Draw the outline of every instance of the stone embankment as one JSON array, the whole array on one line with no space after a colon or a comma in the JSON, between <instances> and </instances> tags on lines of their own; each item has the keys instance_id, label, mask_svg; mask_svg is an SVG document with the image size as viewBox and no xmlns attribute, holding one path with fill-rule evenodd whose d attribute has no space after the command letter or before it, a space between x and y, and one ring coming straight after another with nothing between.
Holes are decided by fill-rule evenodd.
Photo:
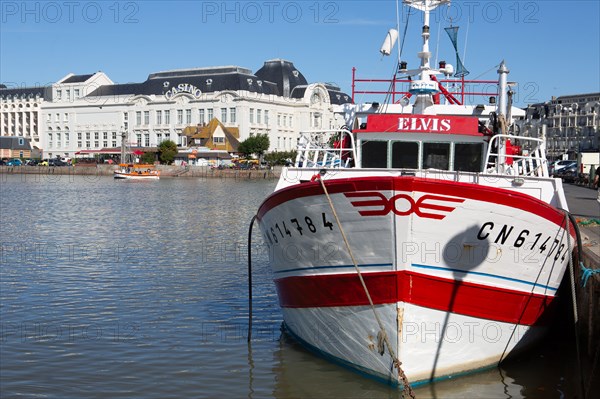
<instances>
[{"instance_id":1,"label":"stone embankment","mask_svg":"<svg viewBox=\"0 0 600 399\"><path fill-rule=\"evenodd\" d=\"M204 166L178 166L158 165L157 168L161 173L161 177L171 177L222 178L245 179L274 179L278 178L281 172L281 167L276 167L273 169L221 169ZM15 174L16 175L41 175L56 176L63 175L74 176L78 175L93 176L112 176L117 167L116 165L88 165L83 164L79 165L60 167L38 166L0 166L0 174L5 175Z\"/></svg>"}]
</instances>

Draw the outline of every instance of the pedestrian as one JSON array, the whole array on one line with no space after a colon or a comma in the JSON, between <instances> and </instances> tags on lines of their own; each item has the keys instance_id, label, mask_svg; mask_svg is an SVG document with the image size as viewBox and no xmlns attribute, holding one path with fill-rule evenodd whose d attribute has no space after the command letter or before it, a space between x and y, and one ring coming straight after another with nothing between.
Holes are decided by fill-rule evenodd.
<instances>
[{"instance_id":1,"label":"pedestrian","mask_svg":"<svg viewBox=\"0 0 600 399\"><path fill-rule=\"evenodd\" d=\"M600 165L595 169L594 185L597 189L598 191L597 200L600 204Z\"/></svg>"}]
</instances>

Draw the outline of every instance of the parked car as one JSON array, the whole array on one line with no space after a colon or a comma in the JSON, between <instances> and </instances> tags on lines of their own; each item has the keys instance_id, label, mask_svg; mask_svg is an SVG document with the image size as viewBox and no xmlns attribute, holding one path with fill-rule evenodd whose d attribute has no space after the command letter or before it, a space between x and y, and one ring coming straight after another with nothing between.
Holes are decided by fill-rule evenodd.
<instances>
[{"instance_id":1,"label":"parked car","mask_svg":"<svg viewBox=\"0 0 600 399\"><path fill-rule=\"evenodd\" d=\"M557 173L557 177L559 177L565 182L571 183L576 182L579 178L579 173L578 168L576 162L575 165L570 166L565 168L563 168Z\"/></svg>"},{"instance_id":2,"label":"parked car","mask_svg":"<svg viewBox=\"0 0 600 399\"><path fill-rule=\"evenodd\" d=\"M7 161L3 160L5 159L0 159L0 165L6 165Z\"/></svg>"},{"instance_id":3,"label":"parked car","mask_svg":"<svg viewBox=\"0 0 600 399\"><path fill-rule=\"evenodd\" d=\"M7 162L7 166L22 166L23 164L23 162L19 159L13 159Z\"/></svg>"},{"instance_id":4,"label":"parked car","mask_svg":"<svg viewBox=\"0 0 600 399\"><path fill-rule=\"evenodd\" d=\"M577 167L577 161L569 160L561 160L556 162L553 166L552 176L553 175L559 175L562 169L568 168L573 166Z\"/></svg>"},{"instance_id":5,"label":"parked car","mask_svg":"<svg viewBox=\"0 0 600 399\"><path fill-rule=\"evenodd\" d=\"M65 162L59 159L50 159L48 162L48 166L66 166L69 165Z\"/></svg>"},{"instance_id":6,"label":"parked car","mask_svg":"<svg viewBox=\"0 0 600 399\"><path fill-rule=\"evenodd\" d=\"M49 161L48 159L44 159L37 165L42 166L49 166Z\"/></svg>"},{"instance_id":7,"label":"parked car","mask_svg":"<svg viewBox=\"0 0 600 399\"><path fill-rule=\"evenodd\" d=\"M26 165L31 166L37 166L40 162L40 160L36 159L31 159L26 162Z\"/></svg>"}]
</instances>

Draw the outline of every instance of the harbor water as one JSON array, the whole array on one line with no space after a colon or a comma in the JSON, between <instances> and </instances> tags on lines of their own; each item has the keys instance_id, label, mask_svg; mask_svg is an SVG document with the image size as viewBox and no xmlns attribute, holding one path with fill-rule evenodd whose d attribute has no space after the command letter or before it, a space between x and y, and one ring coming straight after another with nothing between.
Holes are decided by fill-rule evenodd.
<instances>
[{"instance_id":1,"label":"harbor water","mask_svg":"<svg viewBox=\"0 0 600 399\"><path fill-rule=\"evenodd\" d=\"M400 398L400 391L359 375L309 353L280 331L282 318L260 234L255 230L252 247L253 267L253 311L252 342L247 344L248 326L247 226L262 200L274 188L276 181L192 178L151 181L118 181L102 176L0 175L0 397L89 398L242 398ZM579 374L573 335L568 328L556 328L545 341L523 355L497 368L416 388L416 397L539 398L578 397Z\"/></svg>"}]
</instances>

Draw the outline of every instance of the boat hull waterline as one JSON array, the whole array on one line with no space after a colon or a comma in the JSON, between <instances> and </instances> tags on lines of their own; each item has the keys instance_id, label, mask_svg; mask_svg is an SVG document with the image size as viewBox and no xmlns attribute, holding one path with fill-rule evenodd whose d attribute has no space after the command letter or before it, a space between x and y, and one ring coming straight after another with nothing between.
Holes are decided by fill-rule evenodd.
<instances>
[{"instance_id":1,"label":"boat hull waterline","mask_svg":"<svg viewBox=\"0 0 600 399\"><path fill-rule=\"evenodd\" d=\"M544 319L553 302L575 240L572 225L567 235L565 213L529 195L509 190L466 183L403 176L387 177L358 177L324 180L372 299L409 380L415 383L456 375L494 365L514 351L524 348L544 331ZM314 181L294 185L277 191L264 201L258 212L259 225L267 245L285 324L291 333L308 346L349 366L393 384L398 384L398 375L378 336L379 329L320 182Z\"/></svg>"}]
</instances>

